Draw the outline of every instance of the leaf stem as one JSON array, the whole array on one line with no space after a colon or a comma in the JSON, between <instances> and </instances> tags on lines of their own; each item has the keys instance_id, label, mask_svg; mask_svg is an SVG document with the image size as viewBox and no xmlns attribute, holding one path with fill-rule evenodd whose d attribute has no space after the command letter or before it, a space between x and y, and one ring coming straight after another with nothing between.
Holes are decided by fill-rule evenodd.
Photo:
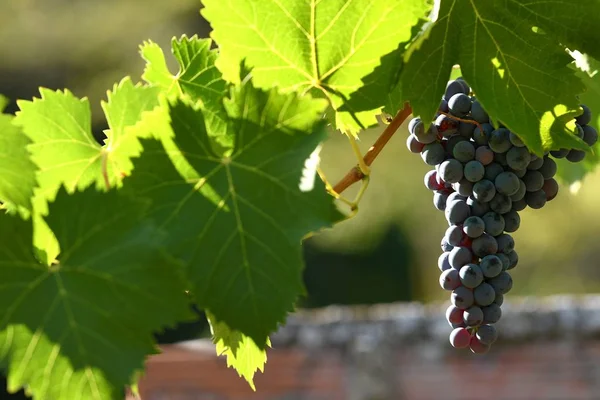
<instances>
[{"instance_id":1,"label":"leaf stem","mask_svg":"<svg viewBox=\"0 0 600 400\"><path fill-rule=\"evenodd\" d=\"M322 181L324 182L327 192L331 195L336 199L339 200L350 207L351 209L356 207L355 203L336 192L334 190L332 186L328 180L326 176L320 167L319 165L317 168L317 172Z\"/></svg>"},{"instance_id":2,"label":"leaf stem","mask_svg":"<svg viewBox=\"0 0 600 400\"><path fill-rule=\"evenodd\" d=\"M402 110L400 110L367 152L362 160L367 167L371 165L397 130L413 111L407 101ZM364 179L366 175L360 170L359 166L355 166L333 187L333 191L338 195L355 183Z\"/></svg>"},{"instance_id":3,"label":"leaf stem","mask_svg":"<svg viewBox=\"0 0 600 400\"><path fill-rule=\"evenodd\" d=\"M370 170L369 166L365 163L363 155L357 143L356 138L352 135L345 135L347 136L350 143L353 151L358 161L358 165L357 165L360 171L364 176L368 176L370 174Z\"/></svg>"}]
</instances>

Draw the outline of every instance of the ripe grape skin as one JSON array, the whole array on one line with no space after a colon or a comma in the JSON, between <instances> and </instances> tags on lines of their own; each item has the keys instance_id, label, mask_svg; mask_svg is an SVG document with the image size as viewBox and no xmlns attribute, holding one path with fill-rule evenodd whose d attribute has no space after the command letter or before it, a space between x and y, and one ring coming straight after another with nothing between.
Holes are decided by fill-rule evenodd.
<instances>
[{"instance_id":1,"label":"ripe grape skin","mask_svg":"<svg viewBox=\"0 0 600 400\"><path fill-rule=\"evenodd\" d=\"M415 117L410 120L408 124L408 129L410 134L416 135L417 133L422 135L425 131L425 127L420 117Z\"/></svg>"},{"instance_id":2,"label":"ripe grape skin","mask_svg":"<svg viewBox=\"0 0 600 400\"><path fill-rule=\"evenodd\" d=\"M465 163L470 161L474 159L475 155L475 148L471 142L465 140L456 144L453 149L453 154L454 158L461 162Z\"/></svg>"},{"instance_id":3,"label":"ripe grape skin","mask_svg":"<svg viewBox=\"0 0 600 400\"><path fill-rule=\"evenodd\" d=\"M542 175L544 180L547 180L553 178L557 171L557 165L555 161L551 158L545 155L543 164L538 170Z\"/></svg>"},{"instance_id":4,"label":"ripe grape skin","mask_svg":"<svg viewBox=\"0 0 600 400\"><path fill-rule=\"evenodd\" d=\"M494 181L496 187L496 191L506 196L510 196L515 194L519 189L520 184L519 179L514 173L509 171L506 171L501 173L496 177Z\"/></svg>"},{"instance_id":5,"label":"ripe grape skin","mask_svg":"<svg viewBox=\"0 0 600 400\"><path fill-rule=\"evenodd\" d=\"M518 259L519 260L517 252L514 250L506 254L508 258L510 263L507 269L508 270L510 270L516 267L518 263Z\"/></svg>"},{"instance_id":6,"label":"ripe grape skin","mask_svg":"<svg viewBox=\"0 0 600 400\"><path fill-rule=\"evenodd\" d=\"M478 327L476 335L477 339L482 343L486 345L490 345L494 343L498 338L498 334L496 329L493 325L485 324L487 325L482 325Z\"/></svg>"},{"instance_id":7,"label":"ripe grape skin","mask_svg":"<svg viewBox=\"0 0 600 400\"><path fill-rule=\"evenodd\" d=\"M458 127L458 134L466 138L471 138L476 127L475 123L471 123L460 121Z\"/></svg>"},{"instance_id":8,"label":"ripe grape skin","mask_svg":"<svg viewBox=\"0 0 600 400\"><path fill-rule=\"evenodd\" d=\"M494 156L494 154L492 150L487 146L481 146L476 149L475 154L475 159L481 163L482 165L486 166L493 162Z\"/></svg>"},{"instance_id":9,"label":"ripe grape skin","mask_svg":"<svg viewBox=\"0 0 600 400\"><path fill-rule=\"evenodd\" d=\"M481 324L483 320L483 312L480 307L476 306L472 306L467 309L463 312L464 323L468 326L476 326Z\"/></svg>"},{"instance_id":10,"label":"ripe grape skin","mask_svg":"<svg viewBox=\"0 0 600 400\"><path fill-rule=\"evenodd\" d=\"M585 152L581 150L573 149L571 149L567 155L566 157L568 161L575 163L582 161L585 157Z\"/></svg>"},{"instance_id":11,"label":"ripe grape skin","mask_svg":"<svg viewBox=\"0 0 600 400\"><path fill-rule=\"evenodd\" d=\"M590 123L592 118L592 114L590 108L583 104L579 105L583 108L583 110L582 114L576 117L575 118L576 123L580 125L586 125Z\"/></svg>"},{"instance_id":12,"label":"ripe grape skin","mask_svg":"<svg viewBox=\"0 0 600 400\"><path fill-rule=\"evenodd\" d=\"M546 193L542 190L537 190L539 191L531 192L527 192L524 198L527 204L527 205L533 209L538 209L542 208L545 204L547 200L546 197Z\"/></svg>"},{"instance_id":13,"label":"ripe grape skin","mask_svg":"<svg viewBox=\"0 0 600 400\"><path fill-rule=\"evenodd\" d=\"M448 105L450 110L450 113L458 117L462 117L469 113L472 104L471 100L467 94L461 93L457 93L450 97L448 101Z\"/></svg>"},{"instance_id":14,"label":"ripe grape skin","mask_svg":"<svg viewBox=\"0 0 600 400\"><path fill-rule=\"evenodd\" d=\"M490 180L484 179L475 183L473 187L473 196L476 200L481 202L486 203L490 201L495 197L496 193L496 188L494 184Z\"/></svg>"},{"instance_id":15,"label":"ripe grape skin","mask_svg":"<svg viewBox=\"0 0 600 400\"><path fill-rule=\"evenodd\" d=\"M449 305L446 311L446 318L448 322L451 326L454 324L460 324L464 323L463 316L464 312L465 311L458 308L453 305Z\"/></svg>"},{"instance_id":16,"label":"ripe grape skin","mask_svg":"<svg viewBox=\"0 0 600 400\"><path fill-rule=\"evenodd\" d=\"M514 147L507 151L507 162L509 167L516 170L522 170L526 169L529 164L531 160L531 157L529 152L526 148L522 147Z\"/></svg>"},{"instance_id":17,"label":"ripe grape skin","mask_svg":"<svg viewBox=\"0 0 600 400\"><path fill-rule=\"evenodd\" d=\"M460 245L464 238L464 233L461 226L455 225L451 225L446 229L445 236L446 241L452 245L453 246L460 246Z\"/></svg>"},{"instance_id":18,"label":"ripe grape skin","mask_svg":"<svg viewBox=\"0 0 600 400\"><path fill-rule=\"evenodd\" d=\"M511 210L512 206L512 201L509 197L504 195L500 193L496 193L494 197L490 202L490 209L500 214L503 214Z\"/></svg>"},{"instance_id":19,"label":"ripe grape skin","mask_svg":"<svg viewBox=\"0 0 600 400\"><path fill-rule=\"evenodd\" d=\"M510 268L510 262L511 262L507 254L501 253L496 253L495 256L496 256L501 260L502 264L502 270L504 271Z\"/></svg>"},{"instance_id":20,"label":"ripe grape skin","mask_svg":"<svg viewBox=\"0 0 600 400\"><path fill-rule=\"evenodd\" d=\"M424 179L424 184L428 190L437 190L441 189L439 184L437 182L437 171L435 170L430 170L425 174Z\"/></svg>"},{"instance_id":21,"label":"ripe grape skin","mask_svg":"<svg viewBox=\"0 0 600 400\"><path fill-rule=\"evenodd\" d=\"M500 294L501 293L496 293L496 295L493 303L491 304L494 304L498 306L502 306L502 305L504 301L504 295Z\"/></svg>"},{"instance_id":22,"label":"ripe grape skin","mask_svg":"<svg viewBox=\"0 0 600 400\"><path fill-rule=\"evenodd\" d=\"M495 162L496 162L502 166L505 167L509 166L508 165L508 163L506 159L506 153L495 153Z\"/></svg>"},{"instance_id":23,"label":"ripe grape skin","mask_svg":"<svg viewBox=\"0 0 600 400\"><path fill-rule=\"evenodd\" d=\"M553 157L558 159L563 158L565 158L569 152L569 149L559 149L561 150L551 151L550 153Z\"/></svg>"},{"instance_id":24,"label":"ripe grape skin","mask_svg":"<svg viewBox=\"0 0 600 400\"><path fill-rule=\"evenodd\" d=\"M512 210L515 211L520 211L524 210L527 206L527 203L524 198L523 199L515 201L513 201Z\"/></svg>"},{"instance_id":25,"label":"ripe grape skin","mask_svg":"<svg viewBox=\"0 0 600 400\"><path fill-rule=\"evenodd\" d=\"M494 288L495 292L505 295L511 290L513 285L513 281L511 276L508 272L504 271L497 276L493 278L488 279L487 282L489 284Z\"/></svg>"},{"instance_id":26,"label":"ripe grape skin","mask_svg":"<svg viewBox=\"0 0 600 400\"><path fill-rule=\"evenodd\" d=\"M527 168L529 170L538 170L542 166L544 162L543 158L539 158L532 155L530 163Z\"/></svg>"},{"instance_id":27,"label":"ripe grape skin","mask_svg":"<svg viewBox=\"0 0 600 400\"><path fill-rule=\"evenodd\" d=\"M598 133L594 127L588 125L584 125L586 126L583 126L584 135L583 139L585 143L591 146L593 146L598 140Z\"/></svg>"},{"instance_id":28,"label":"ripe grape skin","mask_svg":"<svg viewBox=\"0 0 600 400\"><path fill-rule=\"evenodd\" d=\"M512 210L503 215L505 223L505 225L504 230L507 232L512 233L510 232L515 232L519 229L520 225L520 217L517 211Z\"/></svg>"},{"instance_id":29,"label":"ripe grape skin","mask_svg":"<svg viewBox=\"0 0 600 400\"><path fill-rule=\"evenodd\" d=\"M527 172L528 171L525 167L525 169L520 169L516 170L511 168L510 171L511 172L513 172L518 178L522 178Z\"/></svg>"},{"instance_id":30,"label":"ripe grape skin","mask_svg":"<svg viewBox=\"0 0 600 400\"><path fill-rule=\"evenodd\" d=\"M484 167L479 161L473 160L466 163L464 167L464 177L471 182L475 183L479 181L483 178L485 171Z\"/></svg>"},{"instance_id":31,"label":"ripe grape skin","mask_svg":"<svg viewBox=\"0 0 600 400\"><path fill-rule=\"evenodd\" d=\"M444 161L445 157L445 151L442 145L437 142L433 142L435 143L426 144L421 152L421 156L423 160L426 164L434 166Z\"/></svg>"},{"instance_id":32,"label":"ripe grape skin","mask_svg":"<svg viewBox=\"0 0 600 400\"><path fill-rule=\"evenodd\" d=\"M444 100L449 101L449 99L453 96L458 93L469 94L465 92L465 88L461 82L457 80L451 80L447 83L445 93L443 97Z\"/></svg>"},{"instance_id":33,"label":"ripe grape skin","mask_svg":"<svg viewBox=\"0 0 600 400\"><path fill-rule=\"evenodd\" d=\"M486 354L492 346L488 345L487 345L481 342L474 336L470 339L469 347L472 353L477 354Z\"/></svg>"},{"instance_id":34,"label":"ripe grape skin","mask_svg":"<svg viewBox=\"0 0 600 400\"><path fill-rule=\"evenodd\" d=\"M460 83L462 86L464 90L463 94L469 95L471 90L471 89L467 83L462 76L456 78L456 81Z\"/></svg>"},{"instance_id":35,"label":"ripe grape skin","mask_svg":"<svg viewBox=\"0 0 600 400\"><path fill-rule=\"evenodd\" d=\"M475 304L476 304L482 307L487 306L493 303L496 297L496 293L493 287L487 283L483 282L473 290Z\"/></svg>"},{"instance_id":36,"label":"ripe grape skin","mask_svg":"<svg viewBox=\"0 0 600 400\"><path fill-rule=\"evenodd\" d=\"M484 233L485 225L484 221L480 217L474 216L469 216L463 223L463 231L468 237L472 238L476 238L480 236Z\"/></svg>"},{"instance_id":37,"label":"ripe grape skin","mask_svg":"<svg viewBox=\"0 0 600 400\"><path fill-rule=\"evenodd\" d=\"M449 159L442 162L439 167L439 173L441 178L446 182L451 183L455 183L460 181L463 177L463 167L460 161L453 159Z\"/></svg>"},{"instance_id":38,"label":"ripe grape skin","mask_svg":"<svg viewBox=\"0 0 600 400\"><path fill-rule=\"evenodd\" d=\"M493 182L500 173L504 172L504 168L498 163L494 162L493 162L485 167L485 171L484 178Z\"/></svg>"},{"instance_id":39,"label":"ripe grape skin","mask_svg":"<svg viewBox=\"0 0 600 400\"><path fill-rule=\"evenodd\" d=\"M521 180L519 180L519 187L518 191L514 194L508 197L513 201L513 203L516 201L522 200L527 192L525 183Z\"/></svg>"},{"instance_id":40,"label":"ripe grape skin","mask_svg":"<svg viewBox=\"0 0 600 400\"><path fill-rule=\"evenodd\" d=\"M454 135L450 137L449 137L447 141L446 142L446 151L448 155L454 157L453 153L454 149L458 143L468 141L468 139L462 136L458 135Z\"/></svg>"},{"instance_id":41,"label":"ripe grape skin","mask_svg":"<svg viewBox=\"0 0 600 400\"><path fill-rule=\"evenodd\" d=\"M489 121L489 117L487 113L483 108L480 103L476 100L472 102L471 109L471 114L474 120L480 123L481 124L490 122Z\"/></svg>"},{"instance_id":42,"label":"ripe grape skin","mask_svg":"<svg viewBox=\"0 0 600 400\"><path fill-rule=\"evenodd\" d=\"M474 254L479 257L484 257L487 255L496 253L498 249L497 243L494 237L485 233L478 238L473 240L471 247Z\"/></svg>"},{"instance_id":43,"label":"ripe grape skin","mask_svg":"<svg viewBox=\"0 0 600 400\"><path fill-rule=\"evenodd\" d=\"M469 347L471 340L471 336L469 332L466 328L457 328L453 329L449 336L449 340L452 346L456 348L465 348Z\"/></svg>"},{"instance_id":44,"label":"ripe grape skin","mask_svg":"<svg viewBox=\"0 0 600 400\"><path fill-rule=\"evenodd\" d=\"M547 201L553 200L556 196L558 192L559 188L559 186L556 180L552 178L551 179L545 180L544 184L542 188L542 189L546 195Z\"/></svg>"},{"instance_id":45,"label":"ripe grape skin","mask_svg":"<svg viewBox=\"0 0 600 400\"><path fill-rule=\"evenodd\" d=\"M444 211L445 209L448 196L448 194L442 191L434 191L433 201L435 208L439 210L440 211Z\"/></svg>"},{"instance_id":46,"label":"ripe grape skin","mask_svg":"<svg viewBox=\"0 0 600 400\"><path fill-rule=\"evenodd\" d=\"M493 278L497 276L502 272L504 268L502 260L495 254L491 254L482 258L480 263L480 267L485 278Z\"/></svg>"},{"instance_id":47,"label":"ripe grape skin","mask_svg":"<svg viewBox=\"0 0 600 400\"><path fill-rule=\"evenodd\" d=\"M449 224L454 225L463 223L464 220L470 216L470 208L465 201L461 200L455 200L451 202L447 202L445 212L445 216Z\"/></svg>"},{"instance_id":48,"label":"ripe grape skin","mask_svg":"<svg viewBox=\"0 0 600 400\"><path fill-rule=\"evenodd\" d=\"M452 192L448 197L448 204L449 204L454 201L465 201L468 199L464 196L463 196L456 192Z\"/></svg>"},{"instance_id":49,"label":"ripe grape skin","mask_svg":"<svg viewBox=\"0 0 600 400\"><path fill-rule=\"evenodd\" d=\"M473 257L471 250L466 247L455 246L451 251L449 257L449 262L453 269L459 270L465 265L471 262Z\"/></svg>"},{"instance_id":50,"label":"ripe grape skin","mask_svg":"<svg viewBox=\"0 0 600 400\"><path fill-rule=\"evenodd\" d=\"M580 124L576 123L575 126L576 126L575 131L575 135L579 137L581 139L583 139L584 135L584 133L583 129Z\"/></svg>"},{"instance_id":51,"label":"ripe grape skin","mask_svg":"<svg viewBox=\"0 0 600 400\"><path fill-rule=\"evenodd\" d=\"M440 245L443 252L449 252L455 247L451 245L444 239L446 238L442 238Z\"/></svg>"},{"instance_id":52,"label":"ripe grape skin","mask_svg":"<svg viewBox=\"0 0 600 400\"><path fill-rule=\"evenodd\" d=\"M496 240L498 244L498 250L497 252L506 254L514 250L515 243L514 240L511 235L504 233L495 237Z\"/></svg>"},{"instance_id":53,"label":"ripe grape skin","mask_svg":"<svg viewBox=\"0 0 600 400\"><path fill-rule=\"evenodd\" d=\"M487 212L489 211L489 203L485 202L481 202L472 197L467 198L467 203L471 208L471 215L481 217Z\"/></svg>"},{"instance_id":54,"label":"ripe grape skin","mask_svg":"<svg viewBox=\"0 0 600 400\"><path fill-rule=\"evenodd\" d=\"M489 211L481 218L484 222L485 228L485 232L493 236L497 236L503 232L505 227L505 221L502 215L497 213L493 211Z\"/></svg>"},{"instance_id":55,"label":"ripe grape skin","mask_svg":"<svg viewBox=\"0 0 600 400\"><path fill-rule=\"evenodd\" d=\"M439 134L440 134L444 137L449 137L454 134L458 132L458 121L455 120L441 113L435 120L434 124Z\"/></svg>"},{"instance_id":56,"label":"ripe grape skin","mask_svg":"<svg viewBox=\"0 0 600 400\"><path fill-rule=\"evenodd\" d=\"M487 145L489 137L494 128L491 124L487 123L484 123L480 125L483 131L483 133L478 127L474 130L473 134L473 138L475 142L479 145Z\"/></svg>"},{"instance_id":57,"label":"ripe grape skin","mask_svg":"<svg viewBox=\"0 0 600 400\"><path fill-rule=\"evenodd\" d=\"M459 181L459 182L452 184L453 189L461 195L465 197L469 197L472 193L473 187L473 183L464 178Z\"/></svg>"},{"instance_id":58,"label":"ripe grape skin","mask_svg":"<svg viewBox=\"0 0 600 400\"><path fill-rule=\"evenodd\" d=\"M492 324L497 322L501 319L502 313L501 309L499 305L495 303L493 303L488 306L482 307L482 309L484 316L483 323L486 324Z\"/></svg>"},{"instance_id":59,"label":"ripe grape skin","mask_svg":"<svg viewBox=\"0 0 600 400\"><path fill-rule=\"evenodd\" d=\"M440 270L442 272L448 269L452 268L449 262L449 256L450 252L449 252L444 251L438 258L438 267Z\"/></svg>"},{"instance_id":60,"label":"ripe grape skin","mask_svg":"<svg viewBox=\"0 0 600 400\"><path fill-rule=\"evenodd\" d=\"M440 286L444 289L447 290L453 290L460 286L461 282L458 270L450 268L441 272L439 279Z\"/></svg>"},{"instance_id":61,"label":"ripe grape skin","mask_svg":"<svg viewBox=\"0 0 600 400\"><path fill-rule=\"evenodd\" d=\"M469 263L460 268L459 273L460 281L464 287L468 288L473 289L482 283L484 278L481 270L479 266L480 265Z\"/></svg>"},{"instance_id":62,"label":"ripe grape skin","mask_svg":"<svg viewBox=\"0 0 600 400\"><path fill-rule=\"evenodd\" d=\"M515 133L511 131L509 135L509 139L512 145L516 147L521 148L525 146L525 145L521 139Z\"/></svg>"},{"instance_id":63,"label":"ripe grape skin","mask_svg":"<svg viewBox=\"0 0 600 400\"><path fill-rule=\"evenodd\" d=\"M533 192L537 191L541 189L544 183L544 178L541 172L537 170L529 170L526 174L522 179L526 186L527 192Z\"/></svg>"},{"instance_id":64,"label":"ripe grape skin","mask_svg":"<svg viewBox=\"0 0 600 400\"><path fill-rule=\"evenodd\" d=\"M474 299L473 292L469 289L463 286L460 286L452 291L451 297L451 301L453 305L460 309L465 310L470 307L474 304Z\"/></svg>"},{"instance_id":65,"label":"ripe grape skin","mask_svg":"<svg viewBox=\"0 0 600 400\"><path fill-rule=\"evenodd\" d=\"M500 128L495 130L490 134L489 139L489 146L494 152L499 153L505 153L512 147L512 143L510 141L510 131L504 128Z\"/></svg>"},{"instance_id":66,"label":"ripe grape skin","mask_svg":"<svg viewBox=\"0 0 600 400\"><path fill-rule=\"evenodd\" d=\"M419 153L423 150L424 144L420 143L417 139L415 135L411 134L407 137L407 141L406 143L407 147L411 153Z\"/></svg>"}]
</instances>

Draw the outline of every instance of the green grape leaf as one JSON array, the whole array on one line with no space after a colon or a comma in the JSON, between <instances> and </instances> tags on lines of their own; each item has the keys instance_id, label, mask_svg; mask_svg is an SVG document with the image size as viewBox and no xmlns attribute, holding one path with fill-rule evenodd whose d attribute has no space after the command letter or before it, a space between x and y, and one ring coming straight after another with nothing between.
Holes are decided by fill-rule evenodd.
<instances>
[{"instance_id":1,"label":"green grape leaf","mask_svg":"<svg viewBox=\"0 0 600 400\"><path fill-rule=\"evenodd\" d=\"M536 26L542 29L544 33L551 36L573 50L577 49L600 60L600 49L598 45L600 38L600 32L598 28L600 24L600 0L578 0L574 1L564 0L555 0L551 2L544 0L510 0L502 2L508 12L526 19Z\"/></svg>"},{"instance_id":2,"label":"green grape leaf","mask_svg":"<svg viewBox=\"0 0 600 400\"><path fill-rule=\"evenodd\" d=\"M132 166L128 159L139 154L140 148L136 140L128 136L126 129L140 119L142 112L154 108L158 103L158 89L135 85L126 77L108 94L108 102L102 104L109 124L107 145L103 147L96 142L91 130L91 113L88 99L79 99L68 91L53 91L44 88L40 89L41 98L30 101L18 101L19 110L14 122L19 124L32 142L28 147L33 162L41 168L37 176L39 187L35 195L39 200L39 213L45 213L45 203L52 200L61 185L65 185L70 192L93 185L100 188L119 183L123 174L129 174Z\"/></svg>"},{"instance_id":3,"label":"green grape leaf","mask_svg":"<svg viewBox=\"0 0 600 400\"><path fill-rule=\"evenodd\" d=\"M0 114L0 173L2 177L0 180L0 202L12 204L10 206L22 207L28 210L32 209L32 199L35 187L37 183L36 178L37 167L31 160L27 147L31 142L27 136L25 136L20 128L12 123L13 117L6 114Z\"/></svg>"},{"instance_id":4,"label":"green grape leaf","mask_svg":"<svg viewBox=\"0 0 600 400\"><path fill-rule=\"evenodd\" d=\"M353 94L365 84L362 79L373 71L381 63L381 57L397 49L399 43L408 41L411 36L411 29L425 16L430 2L426 0L357 0L353 1L335 0L307 1L287 0L203 0L204 6L201 12L214 29L211 35L219 45L220 54L217 64L228 81L238 82L240 61L245 58L252 68L253 80L258 87L267 88L274 86L291 91L320 91L326 96L337 111L336 120L338 129L352 134L376 123L376 116L385 104L385 93L375 96L356 95L351 104L341 108Z\"/></svg>"},{"instance_id":5,"label":"green grape leaf","mask_svg":"<svg viewBox=\"0 0 600 400\"><path fill-rule=\"evenodd\" d=\"M9 99L6 97L0 94L0 113L3 112L8 105L9 103Z\"/></svg>"},{"instance_id":6,"label":"green grape leaf","mask_svg":"<svg viewBox=\"0 0 600 400\"><path fill-rule=\"evenodd\" d=\"M216 68L217 51L210 49L212 43L211 39L198 39L197 35L190 38L184 36L178 40L173 37L172 44L172 51L179 65L180 69L178 73L173 76L168 69L163 51L158 45L152 42L147 42L142 45L140 52L147 63L142 78L151 85L160 87L162 91L168 95L189 95L192 99L200 101L203 106L208 132L225 148L232 147L228 136L224 135L226 122L226 115L222 102L226 92L226 82L222 78L221 72Z\"/></svg>"},{"instance_id":7,"label":"green grape leaf","mask_svg":"<svg viewBox=\"0 0 600 400\"><path fill-rule=\"evenodd\" d=\"M190 104L184 99L176 99L168 105L171 132L157 133L165 145L155 140L143 140L144 152L134 161L135 171L124 183L135 195L151 198L154 204L149 215L169 234L165 242L171 253L186 262L193 292L200 307L209 311L230 327L250 337L257 343L264 343L267 337L293 308L297 296L303 293L301 239L309 233L331 225L343 218L321 180L315 177L315 168L304 166L327 136L326 121L320 118L327 105L325 101L295 94L280 94L274 88L267 92L256 89L248 82L239 87L232 88L231 97L225 101L234 148L230 156L220 156L211 149L211 137L206 133L202 107Z\"/></svg>"},{"instance_id":8,"label":"green grape leaf","mask_svg":"<svg viewBox=\"0 0 600 400\"><path fill-rule=\"evenodd\" d=\"M524 19L524 13L512 14L503 6L505 1L448 0L441 3L438 19L421 36L405 54L405 64L401 78L403 93L410 102L416 115L420 115L427 120L432 119L438 107L453 65L460 64L464 78L469 83L478 99L493 119L496 125L499 121L518 134L532 151L539 155L549 149L570 148L587 149L587 145L573 134L575 127L572 118L580 112L576 95L584 90L583 84L567 66L572 60L562 47L548 36L533 31L534 20Z\"/></svg>"},{"instance_id":9,"label":"green grape leaf","mask_svg":"<svg viewBox=\"0 0 600 400\"><path fill-rule=\"evenodd\" d=\"M589 71L577 70L576 74L582 79L587 89L585 92L580 95L580 102L590 108L592 112L592 120L590 125L600 132L600 62L582 55ZM583 161L576 163L572 163L565 159L556 159L558 165L557 176L562 182L570 185L575 184L572 188L576 189L580 187L578 184L586 175L594 171L600 162L600 142L598 142L592 147L592 151L587 153Z\"/></svg>"},{"instance_id":10,"label":"green grape leaf","mask_svg":"<svg viewBox=\"0 0 600 400\"><path fill-rule=\"evenodd\" d=\"M227 366L232 367L238 372L239 376L244 378L255 392L256 388L253 380L254 376L257 371L264 372L264 367L267 361L267 355L265 347L270 345L269 338L264 346L257 346L255 342L249 337L238 331L232 329L224 323L217 320L211 313L207 313L207 318L211 327L212 339L216 346L216 352L218 356L225 356L227 359Z\"/></svg>"},{"instance_id":11,"label":"green grape leaf","mask_svg":"<svg viewBox=\"0 0 600 400\"><path fill-rule=\"evenodd\" d=\"M115 190L102 193L92 188L69 195L63 186L49 205L48 226L55 232L62 250L57 262L50 267L40 264L35 258L32 246L32 221L5 214L0 215L0 352L0 362L8 371L8 388L11 392L25 386L36 398L53 399L123 399L123 387L132 381L135 372L143 369L146 357L157 352L152 333L189 317L189 302L185 292L182 266L166 256L162 250L163 233L142 217L148 203L126 197Z\"/></svg>"}]
</instances>

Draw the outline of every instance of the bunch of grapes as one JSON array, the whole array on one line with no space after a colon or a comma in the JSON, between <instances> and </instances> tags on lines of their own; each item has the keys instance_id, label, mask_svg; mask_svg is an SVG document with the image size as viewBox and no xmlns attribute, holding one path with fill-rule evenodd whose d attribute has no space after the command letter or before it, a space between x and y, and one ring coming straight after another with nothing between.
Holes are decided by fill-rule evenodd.
<instances>
[{"instance_id":1,"label":"bunch of grapes","mask_svg":"<svg viewBox=\"0 0 600 400\"><path fill-rule=\"evenodd\" d=\"M439 282L443 289L451 291L451 303L446 312L446 318L453 329L450 335L450 343L457 348L470 348L473 353L486 353L498 336L494 324L500 320L503 296L511 290L513 282L509 271L517 266L518 258L512 234L521 226L519 212L527 207L538 209L556 197L559 187L554 177L558 167L553 158L565 158L572 162L583 161L585 151L564 149L552 151L540 158L530 152L518 135L501 124L496 128L491 124L488 115L463 79L459 78L448 83L434 123L426 124L417 116L410 121L407 148L414 153L420 153L424 163L436 167L425 175L424 184L434 193L433 201L435 208L444 212L449 226L441 243L443 252L438 262L441 273ZM584 112L575 119L578 135L591 147L598 139L598 132L590 126L591 112L587 106L582 105Z\"/></svg>"}]
</instances>

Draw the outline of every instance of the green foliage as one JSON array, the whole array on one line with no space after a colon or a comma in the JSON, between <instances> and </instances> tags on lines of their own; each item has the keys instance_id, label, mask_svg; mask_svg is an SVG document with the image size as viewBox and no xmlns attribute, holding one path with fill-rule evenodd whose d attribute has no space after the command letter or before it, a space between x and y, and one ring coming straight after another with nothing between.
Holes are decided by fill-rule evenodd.
<instances>
[{"instance_id":1,"label":"green foliage","mask_svg":"<svg viewBox=\"0 0 600 400\"><path fill-rule=\"evenodd\" d=\"M453 66L460 63L461 72L495 123L501 122L519 134L535 153L558 147L587 148L572 132L580 101L600 112L598 75L575 70L566 49L587 52L593 69L597 71L600 2L589 0L577 2L443 0L429 21L430 0L331 0L311 1L206 0L202 12L212 25L217 51L212 40L184 36L170 43L180 71L170 72L163 50L151 40L139 48L146 65L139 84L126 77L111 90L102 106L109 128L101 145L92 136L90 103L67 91L40 90L40 98L18 101L17 117L0 114L0 200L11 213L0 213L0 364L8 370L10 391L26 387L38 398L121 399L123 387L137 382L147 356L157 351L151 334L188 317L191 301L207 312L217 350L254 390L253 375L264 368L269 337L294 309L299 295L304 294L302 240L344 219L325 183L316 176L319 152L332 126L352 135L375 124L382 109L393 115L408 100L416 113L428 120L436 111ZM564 169L563 179L577 181L598 163L598 145L581 166ZM0 111L8 103L0 96Z\"/></svg>"},{"instance_id":2,"label":"green foliage","mask_svg":"<svg viewBox=\"0 0 600 400\"><path fill-rule=\"evenodd\" d=\"M472 0L448 0L441 3L438 20L427 30L407 54L407 64L401 79L405 96L412 103L414 113L428 119L436 112L453 64L460 64L463 75L474 91L478 99L496 122L500 121L511 130L519 134L530 149L539 155L548 149L569 148L586 148L586 144L574 135L574 125L567 122L581 112L575 96L584 90L583 84L567 66L573 60L552 37L532 31L535 21L528 14L511 12L504 1L476 2ZM538 17L549 18L556 12L555 5L546 3Z\"/></svg>"}]
</instances>

